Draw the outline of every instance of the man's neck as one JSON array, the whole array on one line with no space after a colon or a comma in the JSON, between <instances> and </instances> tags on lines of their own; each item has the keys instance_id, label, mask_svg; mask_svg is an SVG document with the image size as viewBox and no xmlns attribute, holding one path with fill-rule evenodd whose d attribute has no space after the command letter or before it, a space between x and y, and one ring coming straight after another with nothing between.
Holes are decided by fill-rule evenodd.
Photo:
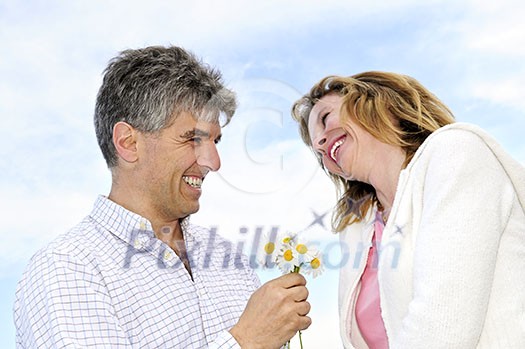
<instances>
[{"instance_id":1,"label":"man's neck","mask_svg":"<svg viewBox=\"0 0 525 349\"><path fill-rule=\"evenodd\" d=\"M161 219L153 212L143 205L147 204L131 190L131 186L122 185L122 183L115 184L114 182L108 198L114 202L130 211L140 215L149 221L152 227L155 236L169 246L179 257L184 264L190 276L192 275L185 245L184 236L181 225L181 219L174 220L169 222Z\"/></svg>"}]
</instances>

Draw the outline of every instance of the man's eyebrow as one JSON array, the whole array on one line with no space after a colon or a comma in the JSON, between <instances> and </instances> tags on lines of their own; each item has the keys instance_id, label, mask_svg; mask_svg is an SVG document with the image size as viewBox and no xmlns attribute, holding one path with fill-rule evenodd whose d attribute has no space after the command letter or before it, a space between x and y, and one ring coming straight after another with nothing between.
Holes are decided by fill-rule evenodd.
<instances>
[{"instance_id":1,"label":"man's eyebrow","mask_svg":"<svg viewBox=\"0 0 525 349\"><path fill-rule=\"evenodd\" d=\"M199 129L194 128L194 129L186 131L185 133L181 135L181 137L186 139L190 139L197 136L202 137L210 137L210 133Z\"/></svg>"}]
</instances>

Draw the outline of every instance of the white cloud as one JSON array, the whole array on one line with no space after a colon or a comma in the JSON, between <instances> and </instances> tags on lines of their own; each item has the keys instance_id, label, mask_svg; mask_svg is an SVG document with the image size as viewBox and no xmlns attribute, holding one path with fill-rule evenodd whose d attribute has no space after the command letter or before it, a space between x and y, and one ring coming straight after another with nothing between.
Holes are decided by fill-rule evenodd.
<instances>
[{"instance_id":1,"label":"white cloud","mask_svg":"<svg viewBox=\"0 0 525 349\"><path fill-rule=\"evenodd\" d=\"M495 81L479 81L473 84L471 91L473 97L480 99L487 99L497 104L510 106L525 112L525 95L524 91L525 75L525 70L518 76L507 76L500 79L495 79Z\"/></svg>"},{"instance_id":2,"label":"white cloud","mask_svg":"<svg viewBox=\"0 0 525 349\"><path fill-rule=\"evenodd\" d=\"M464 46L463 56L466 62L465 71L465 84L460 84L464 93L478 100L484 100L505 107L516 108L521 116L512 120L524 126L523 114L525 110L525 104L523 96L523 81L525 81L525 23L523 19L525 12L525 3L515 0L507 0L498 2L482 0L468 1L469 11L462 20L457 23L458 33Z\"/></svg>"},{"instance_id":3,"label":"white cloud","mask_svg":"<svg viewBox=\"0 0 525 349\"><path fill-rule=\"evenodd\" d=\"M525 12L525 5L522 1L516 0L495 1L483 0L469 0L470 7L469 12L466 18L464 25L467 47L473 50L491 55L503 55L508 58L525 56L525 23L522 18Z\"/></svg>"}]
</instances>

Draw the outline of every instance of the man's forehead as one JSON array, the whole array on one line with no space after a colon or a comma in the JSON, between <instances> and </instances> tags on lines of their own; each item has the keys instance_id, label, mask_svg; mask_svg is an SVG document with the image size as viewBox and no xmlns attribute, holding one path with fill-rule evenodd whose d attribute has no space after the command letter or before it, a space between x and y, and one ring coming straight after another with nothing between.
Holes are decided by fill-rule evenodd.
<instances>
[{"instance_id":1,"label":"man's forehead","mask_svg":"<svg viewBox=\"0 0 525 349\"><path fill-rule=\"evenodd\" d=\"M194 123L193 129L198 133L213 133L219 132L220 134L221 127L219 123L220 122L212 122L200 120L196 120L195 125Z\"/></svg>"}]
</instances>

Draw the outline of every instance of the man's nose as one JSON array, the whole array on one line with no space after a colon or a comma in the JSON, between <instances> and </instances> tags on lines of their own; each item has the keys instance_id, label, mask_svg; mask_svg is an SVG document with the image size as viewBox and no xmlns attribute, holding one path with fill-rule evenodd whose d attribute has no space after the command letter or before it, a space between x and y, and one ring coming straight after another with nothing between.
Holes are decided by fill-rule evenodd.
<instances>
[{"instance_id":1,"label":"man's nose","mask_svg":"<svg viewBox=\"0 0 525 349\"><path fill-rule=\"evenodd\" d=\"M218 171L221 165L220 158L215 142L204 146L199 147L197 155L197 164L207 168L211 171Z\"/></svg>"}]
</instances>

